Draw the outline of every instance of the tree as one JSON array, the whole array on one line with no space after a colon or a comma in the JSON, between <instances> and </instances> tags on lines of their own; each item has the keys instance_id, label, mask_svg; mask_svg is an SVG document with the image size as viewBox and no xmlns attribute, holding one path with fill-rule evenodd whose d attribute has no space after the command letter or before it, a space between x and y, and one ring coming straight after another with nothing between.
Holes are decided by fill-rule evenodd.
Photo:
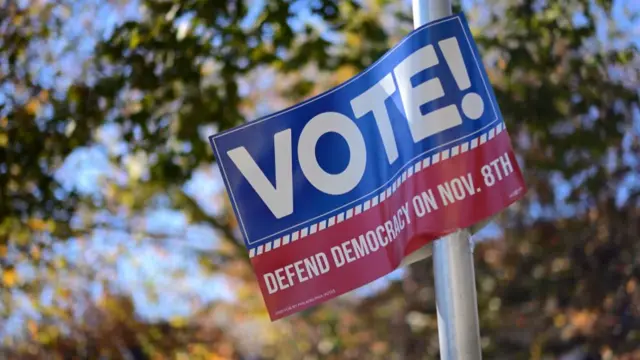
<instances>
[{"instance_id":1,"label":"tree","mask_svg":"<svg viewBox=\"0 0 640 360\"><path fill-rule=\"evenodd\" d=\"M77 11L72 2L44 3L35 1L22 8L14 2L0 2L2 35L0 69L2 88L0 115L0 261L2 265L1 310L5 319L15 313L24 293L37 305L45 284L58 283L57 305L37 308L44 316L30 326L41 349L64 352L73 347L88 348L79 338L98 339L117 328L135 349L159 327L184 329L166 332L142 352L170 357L193 345L203 324L195 320L225 313L239 329L265 329L265 313L226 197L188 188L195 176L216 182L214 159L206 137L335 86L372 63L411 29L410 8L398 2L376 1L207 1L145 0L140 11L101 38L68 86L61 87L32 69L48 57L38 44L64 35L65 10ZM484 350L487 357L511 359L555 356L586 344L590 354L611 352L631 356L637 344L638 264L633 255L636 251L638 193L631 180L637 171L638 135L637 129L638 47L622 38L622 31L598 32L621 3L579 0L538 2L476 1L466 9L530 189L529 196L498 218L503 240L479 245L475 254ZM436 358L438 353L431 261L414 264L404 280L362 303L347 296L268 327L273 336L261 337L259 350L248 348L216 324L206 336L233 348L228 357L260 354L262 358ZM186 236L148 230L148 213L159 208L181 215L188 225L213 229L221 242L212 247L182 246L213 274L226 274L242 302L232 305L216 303L190 319L162 325L134 318L132 308L122 317L114 312L94 309L104 327L93 333L75 321L63 299L73 299L70 309L92 301L82 298L82 285L65 292L72 278L95 280L97 272L141 242L176 252L172 241ZM80 148L101 148L112 170L90 193L70 189L53 173ZM80 266L54 251L57 244L76 242L113 230L125 235L126 244L101 261ZM38 276L23 279L15 268L30 263ZM101 352L116 351L119 344L99 342ZM125 309L126 297L114 302ZM621 186L629 193L621 202ZM59 83L70 76L53 76ZM62 335L61 328L75 329ZM187 330L175 324L188 323Z\"/></svg>"}]
</instances>

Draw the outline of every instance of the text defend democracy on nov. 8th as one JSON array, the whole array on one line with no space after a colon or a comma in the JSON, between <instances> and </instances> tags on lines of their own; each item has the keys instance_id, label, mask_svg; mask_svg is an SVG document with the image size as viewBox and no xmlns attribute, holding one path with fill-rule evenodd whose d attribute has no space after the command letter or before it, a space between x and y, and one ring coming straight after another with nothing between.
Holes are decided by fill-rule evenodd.
<instances>
[{"instance_id":1,"label":"text defend democracy on nov. 8th","mask_svg":"<svg viewBox=\"0 0 640 360\"><path fill-rule=\"evenodd\" d=\"M339 268L384 248L395 240L414 218L419 218L482 191L483 187L491 187L513 173L514 169L508 155L504 154L481 167L481 181L476 181L470 172L437 185L435 189L429 189L414 196L411 202L406 202L402 205L383 223L377 224L358 236L331 247L329 253L319 252L311 256L301 259L270 272L263 274L264 281L270 294L293 287L298 283L302 283L327 273L333 269Z\"/></svg>"}]
</instances>

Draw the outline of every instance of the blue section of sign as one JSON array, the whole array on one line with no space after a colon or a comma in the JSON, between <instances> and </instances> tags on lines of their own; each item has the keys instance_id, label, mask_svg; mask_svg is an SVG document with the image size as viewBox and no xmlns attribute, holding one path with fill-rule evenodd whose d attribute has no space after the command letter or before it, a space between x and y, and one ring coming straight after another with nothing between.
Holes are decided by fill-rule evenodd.
<instances>
[{"instance_id":1,"label":"blue section of sign","mask_svg":"<svg viewBox=\"0 0 640 360\"><path fill-rule=\"evenodd\" d=\"M288 109L210 137L212 145L248 247L252 248L311 223L317 222L383 188L406 165L423 154L443 146L453 145L458 141L481 132L502 119L492 90L464 15L458 14L423 26L413 32L375 63L353 79L329 91ZM440 80L444 96L422 105L419 110L424 114L452 105L456 105L463 123L417 142L413 140L400 92L396 91L385 101L398 151L398 158L389 165L379 128L371 112L360 118L356 118L350 102L389 74L406 58L428 45L433 45L439 63L411 77L411 85L415 87L435 78ZM328 195L319 190L308 181L299 164L298 140L305 125L315 116L325 112L337 112L353 120L362 134L366 147L366 167L359 183L349 192L339 195ZM278 220L231 159L228 152L239 147L245 148L272 185L276 184L274 134L291 129L291 150L293 183L293 213ZM342 136L330 132L320 137L316 147L316 158L321 168L329 174L341 173L350 161L349 147ZM439 42L454 37L457 41L470 84L467 88L452 72L451 64ZM399 88L398 79L394 77L395 87Z\"/></svg>"}]
</instances>

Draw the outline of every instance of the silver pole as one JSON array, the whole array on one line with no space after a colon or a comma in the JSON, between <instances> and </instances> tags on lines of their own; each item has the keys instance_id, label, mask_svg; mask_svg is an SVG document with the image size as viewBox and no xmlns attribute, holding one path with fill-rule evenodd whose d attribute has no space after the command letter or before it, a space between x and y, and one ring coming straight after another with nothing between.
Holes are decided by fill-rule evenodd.
<instances>
[{"instance_id":1,"label":"silver pole","mask_svg":"<svg viewBox=\"0 0 640 360\"><path fill-rule=\"evenodd\" d=\"M466 230L461 230L434 242L433 253L438 329L441 358L443 360L482 360L480 337L475 278L472 246L470 242L470 233Z\"/></svg>"},{"instance_id":2,"label":"silver pole","mask_svg":"<svg viewBox=\"0 0 640 360\"><path fill-rule=\"evenodd\" d=\"M476 290L471 235L468 230L460 230L433 243L433 257L440 354L441 360L482 360ZM414 29L428 22L451 15L452 11L450 0L413 0L413 11Z\"/></svg>"}]
</instances>

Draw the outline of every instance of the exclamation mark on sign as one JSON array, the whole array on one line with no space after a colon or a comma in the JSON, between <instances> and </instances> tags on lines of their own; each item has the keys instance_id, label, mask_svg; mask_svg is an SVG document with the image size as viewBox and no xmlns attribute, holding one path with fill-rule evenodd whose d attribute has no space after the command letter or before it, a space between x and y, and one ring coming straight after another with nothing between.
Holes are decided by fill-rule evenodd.
<instances>
[{"instance_id":1,"label":"exclamation mark on sign","mask_svg":"<svg viewBox=\"0 0 640 360\"><path fill-rule=\"evenodd\" d=\"M444 55L447 64L454 77L454 79L460 90L467 90L471 85L470 80L456 37L453 37L440 41L439 45ZM463 97L461 106L464 114L469 118L475 120L480 118L484 111L484 102L480 95L474 92L470 92Z\"/></svg>"}]
</instances>

